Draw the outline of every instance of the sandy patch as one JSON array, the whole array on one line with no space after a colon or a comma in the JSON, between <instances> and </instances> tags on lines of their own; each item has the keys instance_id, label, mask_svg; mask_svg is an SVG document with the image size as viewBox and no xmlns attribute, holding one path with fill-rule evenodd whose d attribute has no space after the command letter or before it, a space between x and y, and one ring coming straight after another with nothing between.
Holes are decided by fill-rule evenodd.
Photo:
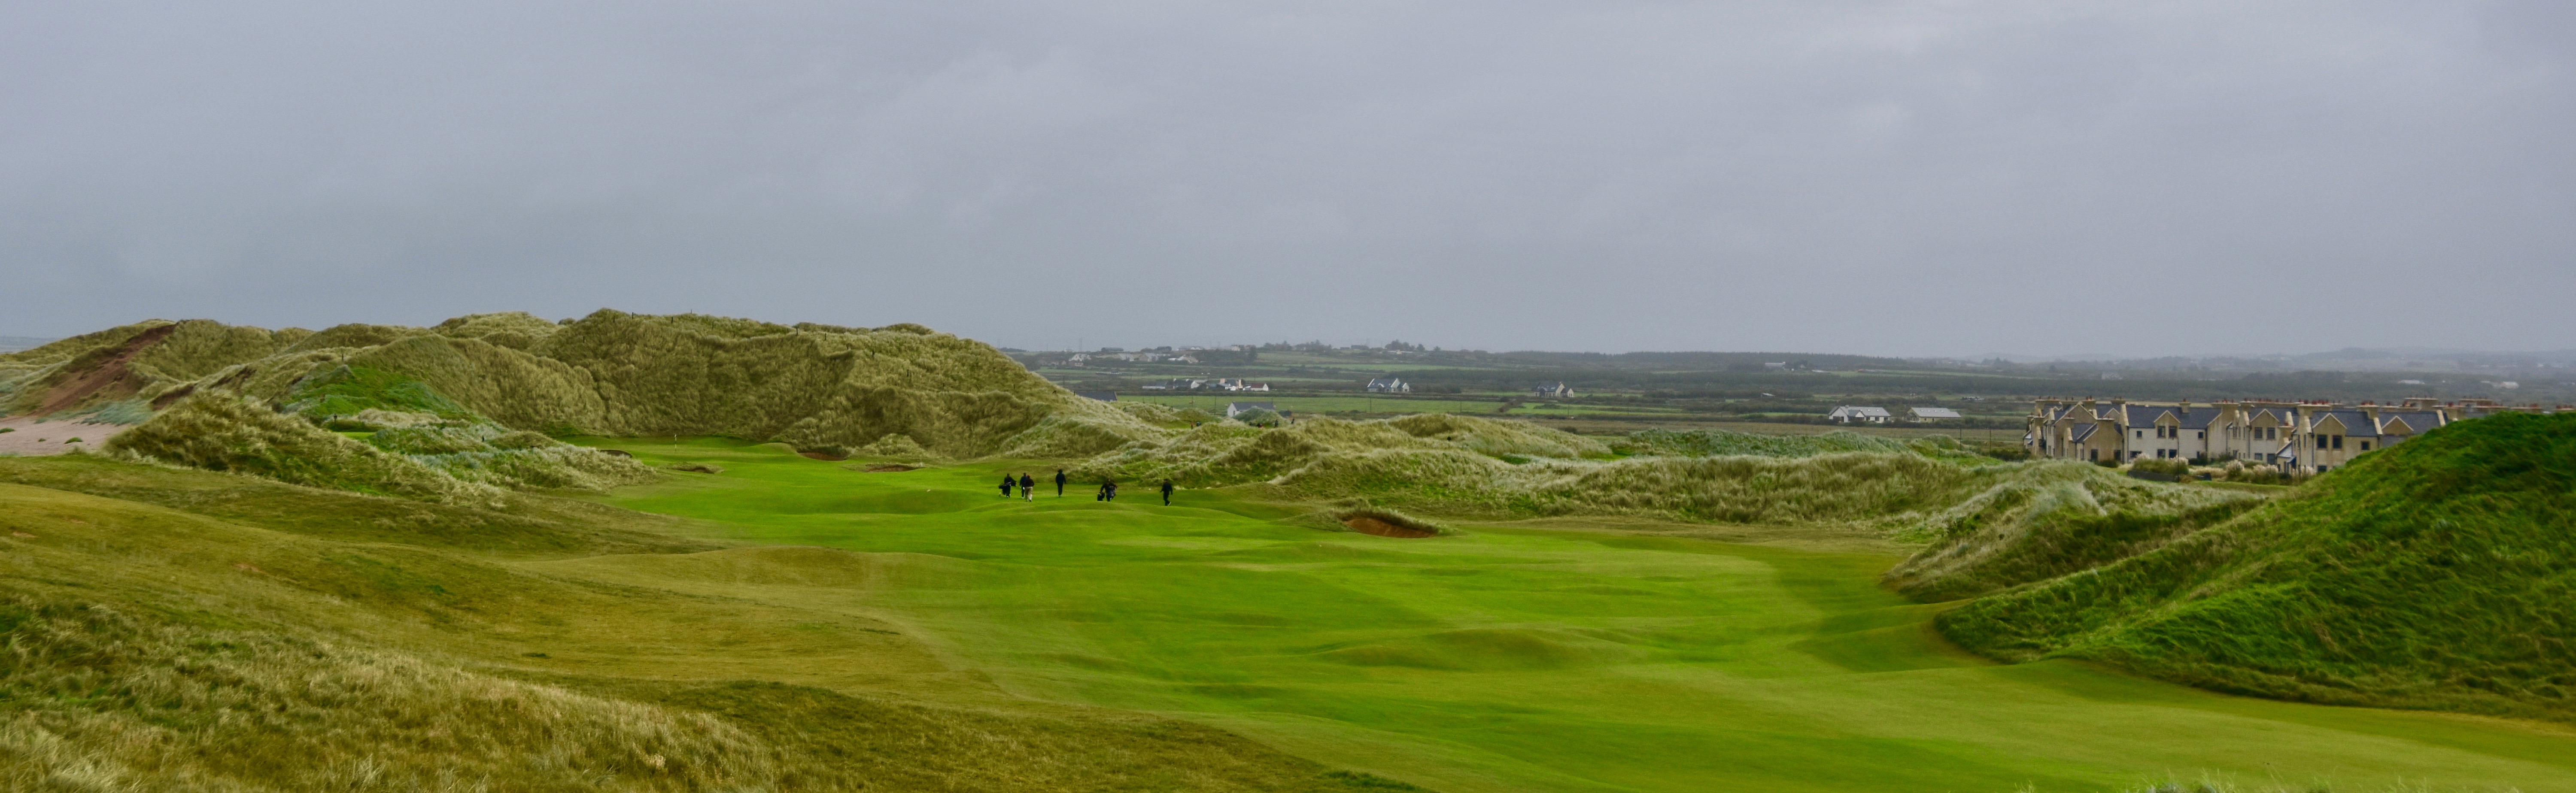
<instances>
[{"instance_id":1,"label":"sandy patch","mask_svg":"<svg viewBox=\"0 0 2576 793\"><path fill-rule=\"evenodd\" d=\"M110 437L126 429L123 425L59 421L39 421L38 417L19 416L0 419L0 427L12 431L0 433L0 455L39 456L65 453L77 448L97 449ZM79 444L67 443L74 437L82 440Z\"/></svg>"},{"instance_id":2,"label":"sandy patch","mask_svg":"<svg viewBox=\"0 0 2576 793\"><path fill-rule=\"evenodd\" d=\"M1437 536L1437 532L1400 525L1371 516L1355 516L1342 521L1344 525L1355 531L1375 536L1395 538L1427 538Z\"/></svg>"}]
</instances>

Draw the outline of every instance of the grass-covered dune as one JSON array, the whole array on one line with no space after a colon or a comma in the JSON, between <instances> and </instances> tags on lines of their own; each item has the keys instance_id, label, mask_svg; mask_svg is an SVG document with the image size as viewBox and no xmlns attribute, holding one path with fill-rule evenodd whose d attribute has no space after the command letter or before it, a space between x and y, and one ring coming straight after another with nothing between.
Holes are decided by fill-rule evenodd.
<instances>
[{"instance_id":1,"label":"grass-covered dune","mask_svg":"<svg viewBox=\"0 0 2576 793\"><path fill-rule=\"evenodd\" d=\"M2296 492L2209 528L2187 532L2184 525L2216 515L2095 528L2114 539L2094 542L2091 551L2116 557L2069 574L2028 563L1995 565L1980 587L2040 578L1948 611L1937 621L1943 633L1970 649L2002 659L2077 658L2107 662L2152 675L2225 691L2329 703L2437 709L2576 720L2576 546L2576 415L2506 414L2447 426L2317 478ZM2123 538L2139 540L2146 549L2124 557L2109 549ZM1899 572L1938 567L1920 557Z\"/></svg>"},{"instance_id":2,"label":"grass-covered dune","mask_svg":"<svg viewBox=\"0 0 2576 793\"><path fill-rule=\"evenodd\" d=\"M850 449L882 442L909 444L935 455L970 457L994 454L1084 456L1151 435L1153 427L1121 410L1074 396L985 345L907 323L871 329L801 323L793 326L699 315L647 316L604 310L576 320L551 322L521 313L472 315L427 328L349 324L317 332L236 327L203 320L137 323L0 356L0 408L12 414L100 415L130 424L200 392L239 395L321 418L352 417L367 409L410 414L451 404L507 429L566 435L722 435L822 449Z\"/></svg>"}]
</instances>

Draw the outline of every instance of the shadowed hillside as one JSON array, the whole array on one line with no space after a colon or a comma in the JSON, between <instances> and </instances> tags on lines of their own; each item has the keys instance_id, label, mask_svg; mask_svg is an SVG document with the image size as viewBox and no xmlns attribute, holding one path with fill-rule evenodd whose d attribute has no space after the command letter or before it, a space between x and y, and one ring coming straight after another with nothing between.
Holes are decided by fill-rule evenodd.
<instances>
[{"instance_id":1,"label":"shadowed hillside","mask_svg":"<svg viewBox=\"0 0 2576 793\"><path fill-rule=\"evenodd\" d=\"M2321 476L2296 493L2204 530L2187 529L2223 513L2189 514L2170 524L2136 523L2113 532L2143 539L2166 533L2180 534L2070 575L2032 564L1995 564L1975 587L1950 587L1928 579L1910 580L1921 591L1941 593L2041 579L1970 603L1939 618L1942 631L1970 649L2010 661L2065 656L2110 662L2148 674L2226 691L2314 701L2576 719L2576 548L2576 415L2507 414L2449 425Z\"/></svg>"}]
</instances>

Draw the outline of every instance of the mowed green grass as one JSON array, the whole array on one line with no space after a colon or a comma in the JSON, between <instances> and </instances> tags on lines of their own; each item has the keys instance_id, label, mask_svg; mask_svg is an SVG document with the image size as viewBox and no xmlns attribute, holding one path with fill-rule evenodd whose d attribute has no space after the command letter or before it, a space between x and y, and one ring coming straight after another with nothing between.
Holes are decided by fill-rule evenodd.
<instances>
[{"instance_id":1,"label":"mowed green grass","mask_svg":"<svg viewBox=\"0 0 2576 793\"><path fill-rule=\"evenodd\" d=\"M710 461L726 471L621 492L608 500L626 507L706 519L733 539L898 554L865 586L771 585L688 568L694 556L609 557L561 563L563 571L820 609L863 608L933 640L944 661L974 668L1021 697L1164 713L1226 728L1335 767L1355 768L1445 791L1926 791L2097 790L2178 776L2374 791L2402 783L2449 789L2576 791L2576 730L2440 714L2326 707L2223 696L2058 661L2002 667L1959 653L1926 629L1933 607L1907 604L1874 584L1889 554L1821 552L1612 531L1472 525L1465 536L1407 540L1314 531L1274 520L1292 510L1185 490L1170 508L1137 482L1114 505L1094 502L1088 482L1031 503L1000 498L1000 473L1051 469L994 463L886 474L796 456L777 445L604 441L650 462Z\"/></svg>"}]
</instances>

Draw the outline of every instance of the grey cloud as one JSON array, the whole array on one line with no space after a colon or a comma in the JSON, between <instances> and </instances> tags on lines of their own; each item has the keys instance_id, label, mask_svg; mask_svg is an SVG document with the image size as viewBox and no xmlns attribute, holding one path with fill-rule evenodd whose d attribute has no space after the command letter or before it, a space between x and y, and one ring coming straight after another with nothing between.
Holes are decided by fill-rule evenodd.
<instances>
[{"instance_id":1,"label":"grey cloud","mask_svg":"<svg viewBox=\"0 0 2576 793\"><path fill-rule=\"evenodd\" d=\"M2560 3L1607 3L1033 4L61 4L0 9L0 274L41 299L16 301L0 333L58 335L153 315L277 325L429 320L469 311L685 310L863 324L914 321L1016 346L1386 338L1502 349L1800 349L1902 354L2265 351L2410 344L2489 348L2576 347L2562 304L2576 291L2576 93L2570 71L2576 14Z\"/></svg>"}]
</instances>

